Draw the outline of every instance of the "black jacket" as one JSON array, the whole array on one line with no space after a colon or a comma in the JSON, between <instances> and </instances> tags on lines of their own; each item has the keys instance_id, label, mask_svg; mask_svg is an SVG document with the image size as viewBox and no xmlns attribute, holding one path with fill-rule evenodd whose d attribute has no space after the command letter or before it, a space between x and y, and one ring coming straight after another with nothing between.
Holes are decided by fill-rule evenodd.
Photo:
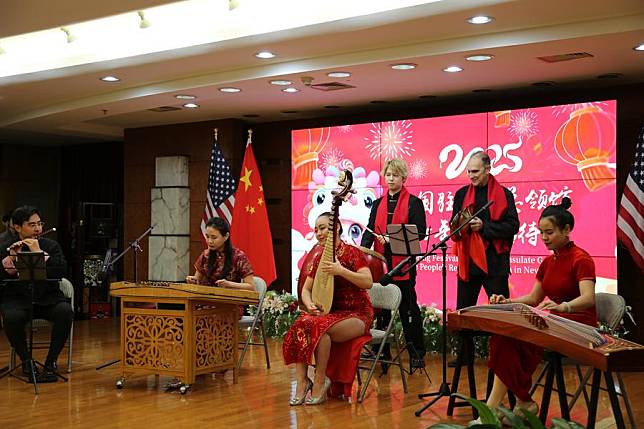
<instances>
[{"instance_id":1,"label":"black jacket","mask_svg":"<svg viewBox=\"0 0 644 429\"><path fill-rule=\"evenodd\" d=\"M424 206L421 200L410 193L409 197L408 214L407 224L416 224L419 234L419 240L423 240L426 236L426 220ZM387 225L391 223L393 217L393 213L401 192L398 193L390 197L388 193L375 201L371 209L370 215L367 227L375 231L375 224L378 208L384 198L389 197L387 200L389 205L388 208ZM361 246L368 248L372 246L375 238L373 234L366 229L362 235ZM387 263L389 269L393 268L392 263L392 256L391 249L389 244L385 244L385 256ZM415 277L416 272L415 267L410 273L411 277ZM381 232L386 234L386 231ZM380 233L380 231L375 232Z\"/></svg>"},{"instance_id":2,"label":"black jacket","mask_svg":"<svg viewBox=\"0 0 644 429\"><path fill-rule=\"evenodd\" d=\"M489 242L494 239L502 239L506 241L511 249L513 243L514 235L519 231L519 221L514 199L513 195L507 188L503 187L507 203L507 209L503 217L498 221L490 221L490 215L489 208L484 210L479 216L483 223L483 228L481 232L483 239ZM510 274L510 253L498 254L493 245L488 245L486 249L486 255L488 266L488 276L498 276ZM461 188L455 193L453 208L453 215L450 223L455 215L461 211L466 193L469 185ZM484 186L485 187L475 188L475 210L477 210L487 203L487 197L488 187ZM486 275L483 271L474 264L470 264L470 275Z\"/></svg>"},{"instance_id":3,"label":"black jacket","mask_svg":"<svg viewBox=\"0 0 644 429\"><path fill-rule=\"evenodd\" d=\"M38 281L34 290L34 303L41 305L51 305L66 299L59 288L59 280L67 274L67 263L60 246L56 241L46 238L39 238L39 243L40 247L48 256L45 263L46 267L46 273L48 281ZM2 282L2 298L5 303L13 301L24 301L25 296L22 292L26 290L19 285L12 281L7 282L7 280L19 280L18 274L11 275L2 267L0 270L0 282ZM0 262L10 254L7 249L8 245L4 245L0 250ZM29 251L28 246L23 246L23 251Z\"/></svg>"}]
</instances>

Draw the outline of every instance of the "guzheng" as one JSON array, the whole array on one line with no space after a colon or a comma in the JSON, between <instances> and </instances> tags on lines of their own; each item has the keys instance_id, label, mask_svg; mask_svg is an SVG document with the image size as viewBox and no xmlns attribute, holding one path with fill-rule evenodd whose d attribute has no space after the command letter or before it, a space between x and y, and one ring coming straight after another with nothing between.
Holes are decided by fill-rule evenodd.
<instances>
[{"instance_id":1,"label":"guzheng","mask_svg":"<svg viewBox=\"0 0 644 429\"><path fill-rule=\"evenodd\" d=\"M237 383L237 368L239 334L238 330L240 314L238 305L257 304L259 299L258 292L180 283L160 282L118 282L111 284L110 295L121 298L121 377L116 384L119 389L124 386L126 376L133 374L155 374L176 377L181 381L180 392L185 393L198 375L233 369L233 382Z\"/></svg>"},{"instance_id":2,"label":"guzheng","mask_svg":"<svg viewBox=\"0 0 644 429\"><path fill-rule=\"evenodd\" d=\"M644 346L622 339L601 333L595 328L522 304L513 303L468 307L448 314L448 330L470 330L481 331L519 339L575 359L582 363L604 371L644 371Z\"/></svg>"}]
</instances>

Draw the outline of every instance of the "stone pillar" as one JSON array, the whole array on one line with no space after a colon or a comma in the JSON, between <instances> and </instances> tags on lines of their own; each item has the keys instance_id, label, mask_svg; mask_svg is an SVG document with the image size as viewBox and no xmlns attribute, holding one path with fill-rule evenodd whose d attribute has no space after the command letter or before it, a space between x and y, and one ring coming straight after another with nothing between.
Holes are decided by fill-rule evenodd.
<instances>
[{"instance_id":1,"label":"stone pillar","mask_svg":"<svg viewBox=\"0 0 644 429\"><path fill-rule=\"evenodd\" d=\"M154 281L184 282L190 267L189 253L190 237L189 212L190 194L188 184L188 157L182 156L156 157L156 174L155 187L151 189L151 225L155 225L149 238L149 260L148 279Z\"/></svg>"}]
</instances>

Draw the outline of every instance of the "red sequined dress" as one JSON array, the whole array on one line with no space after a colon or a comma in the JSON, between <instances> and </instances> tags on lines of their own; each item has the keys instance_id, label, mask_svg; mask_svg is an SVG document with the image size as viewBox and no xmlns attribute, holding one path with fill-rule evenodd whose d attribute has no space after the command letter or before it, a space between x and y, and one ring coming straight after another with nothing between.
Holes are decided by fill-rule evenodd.
<instances>
[{"instance_id":1,"label":"red sequined dress","mask_svg":"<svg viewBox=\"0 0 644 429\"><path fill-rule=\"evenodd\" d=\"M342 343L332 343L326 374L332 381L331 396L351 396L351 389L362 346L372 338L369 333L373 320L373 311L367 291L356 286L340 276L336 276L334 280L334 293L332 307L329 314L320 316L314 316L304 313L291 327L285 337L283 345L283 353L285 364L300 363L312 364L314 352L321 337L337 322L351 318L357 318L363 321L365 325L365 331L364 335ZM336 250L336 259L346 268L355 272L368 265L360 250L341 241ZM314 278L322 255L315 257L309 276Z\"/></svg>"}]
</instances>

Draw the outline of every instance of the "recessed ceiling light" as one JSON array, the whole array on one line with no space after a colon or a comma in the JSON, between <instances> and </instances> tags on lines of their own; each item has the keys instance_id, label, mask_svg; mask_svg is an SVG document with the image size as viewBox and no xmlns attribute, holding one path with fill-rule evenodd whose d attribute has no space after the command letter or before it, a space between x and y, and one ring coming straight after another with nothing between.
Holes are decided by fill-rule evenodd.
<instances>
[{"instance_id":1,"label":"recessed ceiling light","mask_svg":"<svg viewBox=\"0 0 644 429\"><path fill-rule=\"evenodd\" d=\"M179 94L175 95L176 100L177 99L184 100L192 100L197 98L197 97L193 95L183 94Z\"/></svg>"},{"instance_id":2,"label":"recessed ceiling light","mask_svg":"<svg viewBox=\"0 0 644 429\"><path fill-rule=\"evenodd\" d=\"M276 55L269 51L260 51L254 54L258 58L263 59L267 59L274 58Z\"/></svg>"},{"instance_id":3,"label":"recessed ceiling light","mask_svg":"<svg viewBox=\"0 0 644 429\"><path fill-rule=\"evenodd\" d=\"M615 79L619 78L623 76L621 73L607 73L605 74L599 75L598 74L597 79Z\"/></svg>"},{"instance_id":4,"label":"recessed ceiling light","mask_svg":"<svg viewBox=\"0 0 644 429\"><path fill-rule=\"evenodd\" d=\"M535 82L531 84L532 86L539 87L547 87L552 86L556 83L553 81L541 81L539 82Z\"/></svg>"},{"instance_id":5,"label":"recessed ceiling light","mask_svg":"<svg viewBox=\"0 0 644 429\"><path fill-rule=\"evenodd\" d=\"M489 23L494 20L494 18L489 16L482 15L479 15L468 18L467 21L468 22L472 24L485 24Z\"/></svg>"},{"instance_id":6,"label":"recessed ceiling light","mask_svg":"<svg viewBox=\"0 0 644 429\"><path fill-rule=\"evenodd\" d=\"M433 99L438 97L435 95L422 95L418 97L421 99Z\"/></svg>"},{"instance_id":7,"label":"recessed ceiling light","mask_svg":"<svg viewBox=\"0 0 644 429\"><path fill-rule=\"evenodd\" d=\"M188 108L198 108L199 106L198 104L194 103L187 103L183 105L183 107Z\"/></svg>"},{"instance_id":8,"label":"recessed ceiling light","mask_svg":"<svg viewBox=\"0 0 644 429\"><path fill-rule=\"evenodd\" d=\"M106 82L115 82L120 81L120 78L113 76L110 75L102 77L99 79Z\"/></svg>"},{"instance_id":9,"label":"recessed ceiling light","mask_svg":"<svg viewBox=\"0 0 644 429\"><path fill-rule=\"evenodd\" d=\"M494 57L493 55L485 54L477 54L475 55L469 56L465 58L468 61L478 62L481 61L487 61L493 59Z\"/></svg>"},{"instance_id":10,"label":"recessed ceiling light","mask_svg":"<svg viewBox=\"0 0 644 429\"><path fill-rule=\"evenodd\" d=\"M409 63L402 63L398 64L392 64L391 67L392 69L397 70L411 70L416 68L417 66L417 64Z\"/></svg>"},{"instance_id":11,"label":"recessed ceiling light","mask_svg":"<svg viewBox=\"0 0 644 429\"><path fill-rule=\"evenodd\" d=\"M223 88L219 88L220 93L221 92L230 93L236 93L241 92L241 89L234 87L221 87Z\"/></svg>"},{"instance_id":12,"label":"recessed ceiling light","mask_svg":"<svg viewBox=\"0 0 644 429\"><path fill-rule=\"evenodd\" d=\"M633 49L637 51L644 51L644 44L640 44L636 46Z\"/></svg>"},{"instance_id":13,"label":"recessed ceiling light","mask_svg":"<svg viewBox=\"0 0 644 429\"><path fill-rule=\"evenodd\" d=\"M388 103L387 101L383 100L375 100L368 102L371 104L384 104Z\"/></svg>"},{"instance_id":14,"label":"recessed ceiling light","mask_svg":"<svg viewBox=\"0 0 644 429\"><path fill-rule=\"evenodd\" d=\"M281 113L286 114L295 114L300 112L296 110L284 110L286 111L281 111Z\"/></svg>"},{"instance_id":15,"label":"recessed ceiling light","mask_svg":"<svg viewBox=\"0 0 644 429\"><path fill-rule=\"evenodd\" d=\"M281 90L284 92L291 93L295 93L300 91L300 90L294 87L289 87Z\"/></svg>"},{"instance_id":16,"label":"recessed ceiling light","mask_svg":"<svg viewBox=\"0 0 644 429\"><path fill-rule=\"evenodd\" d=\"M443 69L444 72L454 73L463 71L463 69L461 67L457 66L450 66Z\"/></svg>"},{"instance_id":17,"label":"recessed ceiling light","mask_svg":"<svg viewBox=\"0 0 644 429\"><path fill-rule=\"evenodd\" d=\"M272 80L271 79L270 84L274 85L283 86L287 86L292 84L292 81L288 80Z\"/></svg>"},{"instance_id":18,"label":"recessed ceiling light","mask_svg":"<svg viewBox=\"0 0 644 429\"><path fill-rule=\"evenodd\" d=\"M335 72L331 72L327 73L328 78L329 77L336 78L346 78L351 76L351 72L335 71Z\"/></svg>"}]
</instances>

